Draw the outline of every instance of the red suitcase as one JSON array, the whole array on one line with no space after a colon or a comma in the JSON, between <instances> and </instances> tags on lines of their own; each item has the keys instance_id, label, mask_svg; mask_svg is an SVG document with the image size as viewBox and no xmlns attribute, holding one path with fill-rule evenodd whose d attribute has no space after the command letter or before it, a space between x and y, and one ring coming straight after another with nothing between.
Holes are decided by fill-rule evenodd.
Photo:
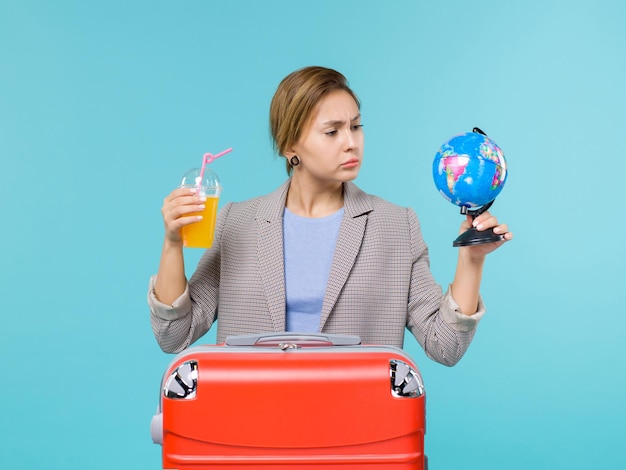
<instances>
[{"instance_id":1,"label":"red suitcase","mask_svg":"<svg viewBox=\"0 0 626 470\"><path fill-rule=\"evenodd\" d=\"M164 374L159 407L151 425L153 442L162 445L162 468L182 470L257 468L268 469L424 469L425 397L422 379L414 362L403 350L394 347L361 345L358 336L292 334L230 336L224 344L193 347L176 356Z\"/></svg>"}]
</instances>

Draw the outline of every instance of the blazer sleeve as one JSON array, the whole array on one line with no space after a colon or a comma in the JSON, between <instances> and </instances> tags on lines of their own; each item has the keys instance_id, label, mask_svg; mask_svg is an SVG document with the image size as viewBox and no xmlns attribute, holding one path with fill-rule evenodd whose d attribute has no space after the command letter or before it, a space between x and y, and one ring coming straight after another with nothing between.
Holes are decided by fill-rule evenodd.
<instances>
[{"instance_id":1,"label":"blazer sleeve","mask_svg":"<svg viewBox=\"0 0 626 470\"><path fill-rule=\"evenodd\" d=\"M222 236L232 203L228 203L219 213L216 222L216 230L213 246L205 251L194 273L188 283L184 293L169 306L159 301L154 294L154 284L157 276L151 276L148 296L148 304L150 308L152 329L158 344L165 353L177 353L188 347L207 332L211 327L217 317L218 296L219 292Z\"/></svg>"},{"instance_id":2,"label":"blazer sleeve","mask_svg":"<svg viewBox=\"0 0 626 470\"><path fill-rule=\"evenodd\" d=\"M461 313L449 290L443 296L441 288L435 281L430 270L428 249L423 239L419 223L415 212L408 207L407 214L409 223L413 260L409 290L407 327L415 337L424 350L428 357L444 365L453 366L462 358L473 338L478 323L485 311L481 298L478 311L473 316L467 316Z\"/></svg>"}]
</instances>

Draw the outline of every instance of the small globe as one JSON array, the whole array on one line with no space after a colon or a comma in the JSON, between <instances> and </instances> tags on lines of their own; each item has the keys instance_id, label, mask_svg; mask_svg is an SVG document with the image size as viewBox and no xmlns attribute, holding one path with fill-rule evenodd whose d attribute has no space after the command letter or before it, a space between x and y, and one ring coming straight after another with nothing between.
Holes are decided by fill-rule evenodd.
<instances>
[{"instance_id":1,"label":"small globe","mask_svg":"<svg viewBox=\"0 0 626 470\"><path fill-rule=\"evenodd\" d=\"M454 137L443 144L435 156L433 164L433 176L435 184L442 196L457 206L472 209L486 205L495 199L503 188L507 177L507 167L503 152L493 140L477 132L469 132Z\"/></svg>"}]
</instances>

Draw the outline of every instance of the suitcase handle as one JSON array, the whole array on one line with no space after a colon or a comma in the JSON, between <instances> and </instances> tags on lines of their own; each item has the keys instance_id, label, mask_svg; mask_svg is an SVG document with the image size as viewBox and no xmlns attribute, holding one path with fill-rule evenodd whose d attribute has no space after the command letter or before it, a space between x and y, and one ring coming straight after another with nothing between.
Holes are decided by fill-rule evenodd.
<instances>
[{"instance_id":1,"label":"suitcase handle","mask_svg":"<svg viewBox=\"0 0 626 470\"><path fill-rule=\"evenodd\" d=\"M348 335L330 334L298 333L268 333L266 334L257 334L228 336L225 341L225 346L254 346L277 347L284 349L289 349L301 347L342 346L353 346L362 344L359 336Z\"/></svg>"}]
</instances>

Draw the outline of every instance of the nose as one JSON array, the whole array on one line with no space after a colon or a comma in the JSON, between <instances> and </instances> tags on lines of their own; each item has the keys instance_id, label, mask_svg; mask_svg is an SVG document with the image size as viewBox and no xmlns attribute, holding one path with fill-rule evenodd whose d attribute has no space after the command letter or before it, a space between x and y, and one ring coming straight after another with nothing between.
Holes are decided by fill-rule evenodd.
<instances>
[{"instance_id":1,"label":"nose","mask_svg":"<svg viewBox=\"0 0 626 470\"><path fill-rule=\"evenodd\" d=\"M351 127L348 127L348 128L345 133L344 146L344 150L346 151L350 151L354 149L357 145L356 137Z\"/></svg>"}]
</instances>

